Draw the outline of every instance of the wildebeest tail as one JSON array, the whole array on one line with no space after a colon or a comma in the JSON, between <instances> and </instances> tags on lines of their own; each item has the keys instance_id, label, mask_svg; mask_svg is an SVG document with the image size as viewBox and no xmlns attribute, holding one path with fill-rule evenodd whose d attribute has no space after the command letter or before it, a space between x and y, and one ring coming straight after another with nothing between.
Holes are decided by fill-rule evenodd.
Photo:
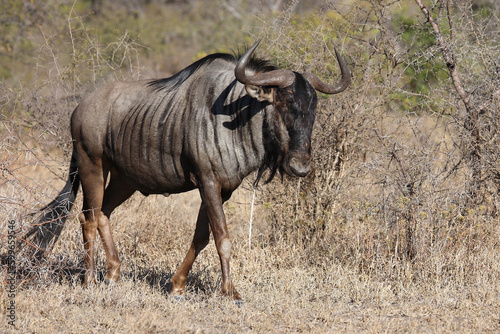
<instances>
[{"instance_id":1,"label":"wildebeest tail","mask_svg":"<svg viewBox=\"0 0 500 334\"><path fill-rule=\"evenodd\" d=\"M68 179L64 187L55 199L41 210L43 214L38 223L30 229L24 238L26 240L35 247L34 254L37 259L41 259L46 251L50 251L54 245L62 231L66 220L74 203L78 190L80 182L77 167L75 152L74 151L71 160L69 175Z\"/></svg>"}]
</instances>

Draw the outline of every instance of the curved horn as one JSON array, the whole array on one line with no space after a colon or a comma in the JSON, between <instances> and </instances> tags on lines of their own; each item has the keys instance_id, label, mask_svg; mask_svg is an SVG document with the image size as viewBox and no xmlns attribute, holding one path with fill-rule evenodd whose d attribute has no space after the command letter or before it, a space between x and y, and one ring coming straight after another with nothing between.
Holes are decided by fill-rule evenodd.
<instances>
[{"instance_id":1,"label":"curved horn","mask_svg":"<svg viewBox=\"0 0 500 334\"><path fill-rule=\"evenodd\" d=\"M327 94L336 94L341 92L345 90L349 86L351 79L351 75L348 67L343 59L335 47L335 52L341 71L342 78L337 84L331 85L323 82L315 75L309 72L302 73L303 75L313 88L318 91Z\"/></svg>"},{"instance_id":2,"label":"curved horn","mask_svg":"<svg viewBox=\"0 0 500 334\"><path fill-rule=\"evenodd\" d=\"M243 84L247 85L262 86L271 86L286 87L292 85L295 79L295 76L292 71L284 70L276 70L268 72L260 73L252 76L248 76L245 71L247 65L252 55L259 44L261 40L259 39L239 60L235 68L235 75L237 80Z\"/></svg>"}]
</instances>

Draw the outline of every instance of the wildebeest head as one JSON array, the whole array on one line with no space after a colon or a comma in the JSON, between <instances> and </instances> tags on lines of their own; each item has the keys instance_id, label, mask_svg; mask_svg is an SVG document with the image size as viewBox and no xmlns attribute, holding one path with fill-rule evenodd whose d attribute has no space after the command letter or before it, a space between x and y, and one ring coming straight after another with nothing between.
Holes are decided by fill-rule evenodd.
<instances>
[{"instance_id":1,"label":"wildebeest head","mask_svg":"<svg viewBox=\"0 0 500 334\"><path fill-rule=\"evenodd\" d=\"M344 61L335 48L337 59L339 63L342 75L341 81L334 85L324 83L316 76L309 72L301 73L280 69L248 75L245 70L252 54L261 41L257 41L239 60L235 69L235 75L238 81L245 85L245 89L250 96L260 101L266 101L274 105L274 115L268 115L267 120L269 128L279 146L278 167L289 175L303 177L310 173L312 167L311 144L311 138L317 100L316 90L326 94L334 94L339 93L346 89L350 83L350 72ZM271 179L276 170L271 167L272 172Z\"/></svg>"}]
</instances>

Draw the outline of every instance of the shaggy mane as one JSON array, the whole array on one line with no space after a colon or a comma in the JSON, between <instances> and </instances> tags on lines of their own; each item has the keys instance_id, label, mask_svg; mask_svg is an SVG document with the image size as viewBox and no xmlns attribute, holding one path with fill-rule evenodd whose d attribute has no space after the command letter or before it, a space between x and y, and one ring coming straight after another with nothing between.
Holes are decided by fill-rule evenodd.
<instances>
[{"instance_id":1,"label":"shaggy mane","mask_svg":"<svg viewBox=\"0 0 500 334\"><path fill-rule=\"evenodd\" d=\"M161 91L165 90L169 91L177 89L183 83L192 75L201 68L210 64L214 61L220 59L236 64L243 54L239 53L235 55L224 53L214 53L203 58L195 62L171 77L151 80L148 84L148 86L153 88L154 91ZM247 67L258 73L266 72L278 69L269 60L253 57L252 56Z\"/></svg>"},{"instance_id":2,"label":"shaggy mane","mask_svg":"<svg viewBox=\"0 0 500 334\"><path fill-rule=\"evenodd\" d=\"M244 53L238 52L234 54L218 53L209 55L195 62L171 77L160 79L152 80L148 82L148 86L152 88L154 92L168 92L176 89L184 83L187 79L201 68L210 64L214 61L221 59L236 65L238 61ZM258 170L256 179L253 187L257 187L260 180L266 170L270 170L270 174L266 180L265 184L269 183L274 177L279 169L285 153L280 148L279 141L275 134L273 125L266 119L264 123L265 143L266 151L263 163ZM279 69L268 60L256 57L252 57L246 67L258 73L268 72Z\"/></svg>"}]
</instances>

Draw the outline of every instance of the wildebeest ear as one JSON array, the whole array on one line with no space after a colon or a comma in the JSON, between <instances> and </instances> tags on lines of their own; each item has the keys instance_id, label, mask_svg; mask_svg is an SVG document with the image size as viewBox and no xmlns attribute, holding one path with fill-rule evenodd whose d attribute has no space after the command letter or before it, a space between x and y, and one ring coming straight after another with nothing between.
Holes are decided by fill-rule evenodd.
<instances>
[{"instance_id":1,"label":"wildebeest ear","mask_svg":"<svg viewBox=\"0 0 500 334\"><path fill-rule=\"evenodd\" d=\"M274 101L274 88L268 88L252 85L246 84L245 88L248 94L259 101L267 101L271 103L275 102Z\"/></svg>"}]
</instances>

